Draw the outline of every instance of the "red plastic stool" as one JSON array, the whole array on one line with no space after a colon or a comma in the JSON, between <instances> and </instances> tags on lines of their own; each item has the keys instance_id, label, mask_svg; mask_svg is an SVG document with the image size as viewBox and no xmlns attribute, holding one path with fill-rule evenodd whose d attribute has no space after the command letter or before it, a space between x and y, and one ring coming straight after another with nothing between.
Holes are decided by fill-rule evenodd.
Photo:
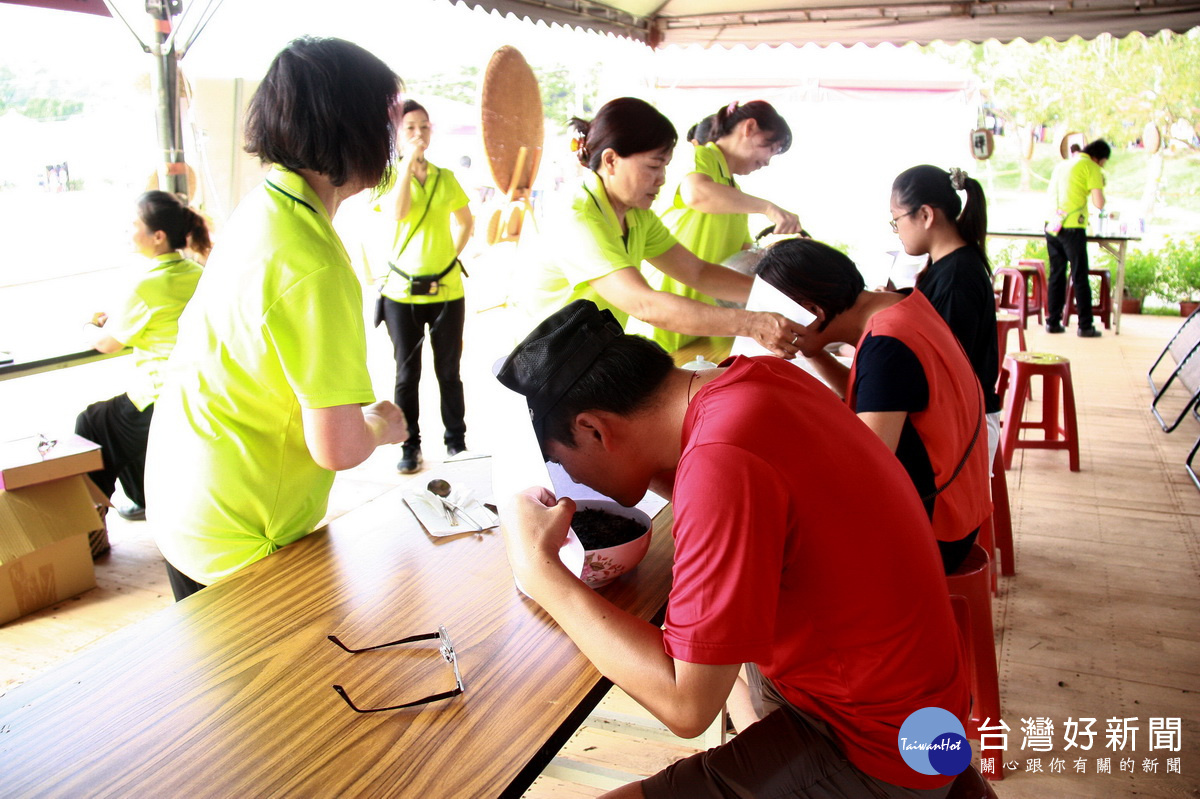
<instances>
[{"instance_id":1,"label":"red plastic stool","mask_svg":"<svg viewBox=\"0 0 1200 799\"><path fill-rule=\"evenodd\" d=\"M1023 352L1027 349L1026 345L1025 330L1018 316L1008 313L998 313L996 317L998 342L998 353L1002 359L1008 351L1009 332L1016 329L1018 336L1018 350Z\"/></svg>"},{"instance_id":2,"label":"red plastic stool","mask_svg":"<svg viewBox=\"0 0 1200 799\"><path fill-rule=\"evenodd\" d=\"M1044 319L1044 307L1046 300L1046 285L1044 273L1040 267L1031 265L1019 265L1015 267L1003 267L995 270L995 276L1001 279L1001 300L999 310L1012 312L1020 318L1021 328L1025 328L1029 315L1036 315L1040 324Z\"/></svg>"},{"instance_id":3,"label":"red plastic stool","mask_svg":"<svg viewBox=\"0 0 1200 799\"><path fill-rule=\"evenodd\" d=\"M1000 557L1001 573L1007 577L1016 574L1015 568L1013 534L1005 468L1002 458L1001 451L998 447L992 468L991 491L993 510L991 518L994 547L999 550ZM988 549L990 555L996 550Z\"/></svg>"},{"instance_id":4,"label":"red plastic stool","mask_svg":"<svg viewBox=\"0 0 1200 799\"><path fill-rule=\"evenodd\" d=\"M1047 312L1048 300L1048 281L1045 261L1038 259L1020 259L1017 266L1028 273L1032 285L1031 294L1039 303L1043 313ZM1039 315L1039 321L1044 321L1043 317Z\"/></svg>"},{"instance_id":5,"label":"red plastic stool","mask_svg":"<svg viewBox=\"0 0 1200 799\"><path fill-rule=\"evenodd\" d=\"M1110 329L1112 309L1111 273L1109 269L1088 269L1089 277L1099 277L1099 291L1093 293L1092 313L1094 318L1099 318L1102 322L1105 329ZM1067 289L1067 302L1063 322L1064 326L1069 326L1071 314L1077 313L1073 287L1069 285Z\"/></svg>"},{"instance_id":6,"label":"red plastic stool","mask_svg":"<svg viewBox=\"0 0 1200 799\"><path fill-rule=\"evenodd\" d=\"M971 690L973 701L970 716L965 726L967 737L978 740L980 736L979 728L989 720L994 723L1001 718L1000 696L992 616L990 562L988 555L981 546L975 545L960 568L946 578L959 629L967 648ZM1002 779L1001 769L994 775L988 775L994 779Z\"/></svg>"},{"instance_id":7,"label":"red plastic stool","mask_svg":"<svg viewBox=\"0 0 1200 799\"><path fill-rule=\"evenodd\" d=\"M1068 449L1070 471L1080 471L1076 413L1069 359L1054 354L1030 352L1017 352L1006 355L1004 366L1009 390L1005 392L1001 443L1005 468L1010 468L1015 448L1046 449ZM1043 410L1041 421L1023 422L1024 405L1031 388L1031 379L1035 376L1042 376ZM1044 440L1021 439L1021 429L1042 429ZM1062 399L1062 426L1059 422L1060 392Z\"/></svg>"}]
</instances>

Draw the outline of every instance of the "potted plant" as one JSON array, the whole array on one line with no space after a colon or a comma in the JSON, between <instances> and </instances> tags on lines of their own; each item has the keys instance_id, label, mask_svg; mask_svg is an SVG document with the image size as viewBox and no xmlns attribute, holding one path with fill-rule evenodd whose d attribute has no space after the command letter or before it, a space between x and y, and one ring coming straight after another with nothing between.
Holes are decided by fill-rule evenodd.
<instances>
[{"instance_id":1,"label":"potted plant","mask_svg":"<svg viewBox=\"0 0 1200 799\"><path fill-rule=\"evenodd\" d=\"M1124 287L1122 299L1122 314L1140 313L1144 299L1152 292L1159 280L1159 257L1157 253L1134 249L1127 252L1124 264ZM1106 252L1104 267L1115 273L1116 269L1116 257Z\"/></svg>"},{"instance_id":2,"label":"potted plant","mask_svg":"<svg viewBox=\"0 0 1200 799\"><path fill-rule=\"evenodd\" d=\"M1200 305L1200 235L1181 238L1174 238L1167 241L1160 254L1161 267L1160 274L1160 284L1166 297L1179 302L1181 315L1188 316Z\"/></svg>"}]
</instances>

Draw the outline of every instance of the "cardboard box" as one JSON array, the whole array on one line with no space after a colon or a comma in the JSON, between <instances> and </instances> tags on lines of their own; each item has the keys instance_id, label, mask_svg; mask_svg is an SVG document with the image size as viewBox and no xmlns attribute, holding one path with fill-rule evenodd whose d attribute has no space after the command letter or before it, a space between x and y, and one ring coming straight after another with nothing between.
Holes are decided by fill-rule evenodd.
<instances>
[{"instance_id":1,"label":"cardboard box","mask_svg":"<svg viewBox=\"0 0 1200 799\"><path fill-rule=\"evenodd\" d=\"M100 445L74 434L68 434L52 440L56 443L43 454L39 450L41 437L33 436L0 444L0 490L8 491L57 479L85 473L103 468L103 462Z\"/></svg>"},{"instance_id":2,"label":"cardboard box","mask_svg":"<svg viewBox=\"0 0 1200 799\"><path fill-rule=\"evenodd\" d=\"M44 455L37 450L37 437L0 445L0 478L6 490L0 490L0 624L95 587L89 534L103 526L85 473L102 465L98 445L76 436L67 436Z\"/></svg>"}]
</instances>

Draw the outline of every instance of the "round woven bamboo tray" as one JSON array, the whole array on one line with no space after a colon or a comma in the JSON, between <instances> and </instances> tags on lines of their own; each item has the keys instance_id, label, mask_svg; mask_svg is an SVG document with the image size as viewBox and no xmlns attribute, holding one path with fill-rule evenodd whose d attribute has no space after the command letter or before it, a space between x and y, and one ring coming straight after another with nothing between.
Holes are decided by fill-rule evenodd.
<instances>
[{"instance_id":1,"label":"round woven bamboo tray","mask_svg":"<svg viewBox=\"0 0 1200 799\"><path fill-rule=\"evenodd\" d=\"M514 189L524 189L532 186L536 173L544 136L543 108L536 77L521 53L515 47L503 46L493 54L486 68L482 84L481 101L481 129L485 154L497 188L504 194L512 195ZM522 174L514 175L519 160ZM521 147L526 148L525 156L520 156Z\"/></svg>"}]
</instances>

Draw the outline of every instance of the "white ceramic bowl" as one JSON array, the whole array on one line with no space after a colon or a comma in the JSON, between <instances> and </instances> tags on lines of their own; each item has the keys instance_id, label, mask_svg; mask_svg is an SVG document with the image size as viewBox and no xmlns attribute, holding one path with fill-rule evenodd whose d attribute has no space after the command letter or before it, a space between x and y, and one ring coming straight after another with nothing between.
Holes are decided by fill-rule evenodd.
<instances>
[{"instance_id":1,"label":"white ceramic bowl","mask_svg":"<svg viewBox=\"0 0 1200 799\"><path fill-rule=\"evenodd\" d=\"M576 501L577 510L595 509L605 511L614 515L632 519L644 526L646 532L631 541L616 546L592 550L585 549L584 564L581 579L592 588L601 587L636 567L646 555L650 542L651 520L647 514L636 508L627 508L611 500L581 500Z\"/></svg>"}]
</instances>

